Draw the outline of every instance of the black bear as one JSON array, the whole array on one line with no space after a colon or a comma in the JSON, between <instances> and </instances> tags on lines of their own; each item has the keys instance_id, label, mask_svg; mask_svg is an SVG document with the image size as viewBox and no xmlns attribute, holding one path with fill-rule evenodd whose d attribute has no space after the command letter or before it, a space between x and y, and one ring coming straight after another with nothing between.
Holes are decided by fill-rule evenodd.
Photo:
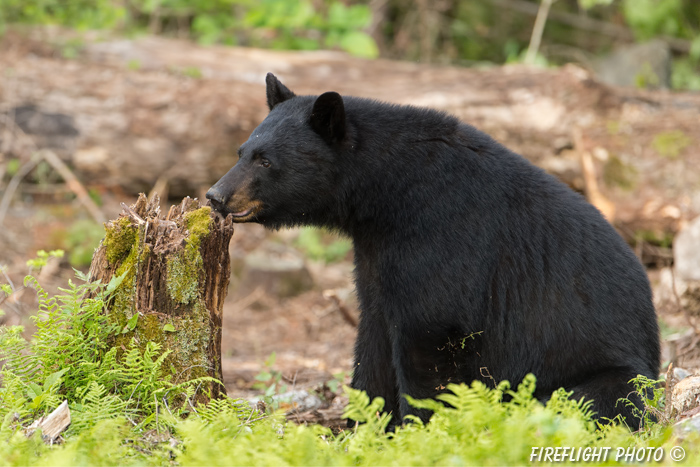
<instances>
[{"instance_id":1,"label":"black bear","mask_svg":"<svg viewBox=\"0 0 700 467\"><path fill-rule=\"evenodd\" d=\"M306 224L334 229L353 238L356 285L361 310L352 386L383 398L395 424L411 413L427 420L431 413L412 408L402 395L431 399L451 382L508 380L515 385L529 372L537 377L536 396L544 400L560 386L573 391L573 397L591 399L598 417L612 418L619 414L634 424L639 421L628 406L617 401L635 391L629 381L639 375L656 379L660 365L658 327L646 273L632 251L601 214L580 195L480 131L444 113L428 109L389 104L327 92L318 96L297 96L271 74L266 75L269 114L239 149L239 162L206 193L214 209L238 222L256 222L273 229ZM642 400L632 397L639 408Z\"/></svg>"}]
</instances>

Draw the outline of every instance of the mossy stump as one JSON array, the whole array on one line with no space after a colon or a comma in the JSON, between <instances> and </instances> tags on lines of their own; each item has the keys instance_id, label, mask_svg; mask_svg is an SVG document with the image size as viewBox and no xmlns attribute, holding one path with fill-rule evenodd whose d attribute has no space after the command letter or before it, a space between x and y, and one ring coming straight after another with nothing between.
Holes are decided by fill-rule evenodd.
<instances>
[{"instance_id":1,"label":"mossy stump","mask_svg":"<svg viewBox=\"0 0 700 467\"><path fill-rule=\"evenodd\" d=\"M142 193L137 202L130 207L122 204L124 210L118 218L105 224L106 235L94 255L90 269L90 278L106 284L115 276L125 276L109 303L108 314L123 328L111 344L124 350L134 340L142 350L150 340L161 345L162 350L171 350L162 368L170 374L173 384L208 375L222 382L221 344L222 306L228 289L230 274L230 261L228 246L233 233L233 224L231 218L225 220L213 214L208 206L201 206L198 200L187 197L179 205L173 206L165 216L161 216L158 195L149 200ZM195 397L197 403L225 395L224 387L216 383L206 383L201 386Z\"/></svg>"}]
</instances>

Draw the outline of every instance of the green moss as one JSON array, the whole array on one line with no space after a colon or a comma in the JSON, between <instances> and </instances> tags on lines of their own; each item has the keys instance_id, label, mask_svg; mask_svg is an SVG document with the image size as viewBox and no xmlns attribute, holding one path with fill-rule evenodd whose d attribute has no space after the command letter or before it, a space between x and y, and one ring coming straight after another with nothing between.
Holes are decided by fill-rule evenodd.
<instances>
[{"instance_id":1,"label":"green moss","mask_svg":"<svg viewBox=\"0 0 700 467\"><path fill-rule=\"evenodd\" d=\"M663 157L671 159L677 159L683 150L691 144L691 140L682 130L674 130L657 134L652 141L652 147Z\"/></svg>"},{"instance_id":2,"label":"green moss","mask_svg":"<svg viewBox=\"0 0 700 467\"><path fill-rule=\"evenodd\" d=\"M184 214L189 236L186 239L186 245L182 252L174 256L168 260L168 290L172 299L179 303L187 304L192 302L198 298L199 290L199 283L198 279L203 266L203 261L199 250L202 238L210 233L211 210L208 206Z\"/></svg>"},{"instance_id":3,"label":"green moss","mask_svg":"<svg viewBox=\"0 0 700 467\"><path fill-rule=\"evenodd\" d=\"M179 303L188 304L197 298L199 282L197 279L202 266L202 260L199 254L192 256L185 252L169 259L167 264L168 270L168 280L167 282L168 290L172 299Z\"/></svg>"},{"instance_id":4,"label":"green moss","mask_svg":"<svg viewBox=\"0 0 700 467\"><path fill-rule=\"evenodd\" d=\"M211 215L211 207L202 207L202 208L189 212L184 215L185 220L189 234L187 241L196 248L198 249L201 243L201 238L209 234L212 220Z\"/></svg>"},{"instance_id":5,"label":"green moss","mask_svg":"<svg viewBox=\"0 0 700 467\"><path fill-rule=\"evenodd\" d=\"M115 311L111 315L121 327L125 326L127 320L133 315L133 304L137 266L138 261L144 257L139 255L139 248L140 238L137 226L133 225L128 218L123 217L111 223L110 227L106 227L106 235L103 243L107 260L113 266L118 265L114 276L120 276L126 273L123 281L115 291L111 308Z\"/></svg>"},{"instance_id":6,"label":"green moss","mask_svg":"<svg viewBox=\"0 0 700 467\"><path fill-rule=\"evenodd\" d=\"M173 377L172 381L176 383L200 377L209 376L209 365L207 348L210 344L211 334L209 312L200 300L194 304L188 317L177 320L175 332L164 332L163 327L170 322L170 318L154 313L145 313L140 315L137 326L134 330L117 336L114 345L118 348L128 348L132 338L139 344L139 349L144 350L146 342L155 342L161 345L163 349L178 349L166 357L163 367Z\"/></svg>"},{"instance_id":7,"label":"green moss","mask_svg":"<svg viewBox=\"0 0 700 467\"><path fill-rule=\"evenodd\" d=\"M638 173L634 167L624 163L618 156L611 155L604 166L603 173L603 179L608 186L617 186L625 190L632 190L636 187Z\"/></svg>"},{"instance_id":8,"label":"green moss","mask_svg":"<svg viewBox=\"0 0 700 467\"><path fill-rule=\"evenodd\" d=\"M123 327L128 319L132 316L134 294L138 252L138 248L132 248L129 254L117 269L114 275L120 276L126 273L126 276L114 293L114 302L112 306L113 311L112 316L118 317L119 325Z\"/></svg>"},{"instance_id":9,"label":"green moss","mask_svg":"<svg viewBox=\"0 0 700 467\"><path fill-rule=\"evenodd\" d=\"M110 227L105 226L106 234L103 242L106 257L110 264L114 265L123 260L131 252L133 247L137 245L138 237L137 229L128 218L122 217L112 223Z\"/></svg>"},{"instance_id":10,"label":"green moss","mask_svg":"<svg viewBox=\"0 0 700 467\"><path fill-rule=\"evenodd\" d=\"M109 262L113 265L118 265L114 275L119 276L126 274L122 282L115 291L113 297L111 317L116 320L118 325L123 328L136 311L134 307L134 301L138 264L146 260L151 251L148 245L142 245L140 240L141 236L137 226L132 225L128 218L121 218L112 224L112 228L107 228L107 235L104 240L105 254ZM128 344L128 339L124 344Z\"/></svg>"}]
</instances>

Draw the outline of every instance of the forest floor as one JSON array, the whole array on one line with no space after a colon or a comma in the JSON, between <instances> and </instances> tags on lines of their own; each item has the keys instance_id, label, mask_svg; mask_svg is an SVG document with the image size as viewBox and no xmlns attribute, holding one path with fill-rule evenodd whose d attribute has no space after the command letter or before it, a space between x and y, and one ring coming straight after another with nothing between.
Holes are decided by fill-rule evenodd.
<instances>
[{"instance_id":1,"label":"forest floor","mask_svg":"<svg viewBox=\"0 0 700 467\"><path fill-rule=\"evenodd\" d=\"M279 297L246 283L236 276L237 262L265 242L282 243L293 249L298 232L292 231L271 232L256 224L236 225L230 248L234 271L230 289L224 305L222 350L224 383L230 396L254 400L264 395L304 391L314 396L320 402L307 413L294 415L300 420L337 426L345 401L342 395L342 384L348 384L353 362L353 351L356 329L341 312L337 302L326 297L328 291L334 291L349 314L356 318L359 314L353 292L352 252L339 261L328 264L308 259L304 261L314 281L311 289L293 297ZM0 263L5 265L5 272L15 285L20 284L28 269L25 263L39 248L51 248L53 236L69 227L76 209L75 202L24 202L14 203L5 220L0 236ZM687 354L682 366L692 370L699 366L696 352L698 334L693 331L691 318L684 311L672 306L659 307L662 337L676 339L683 334ZM18 303L2 305L7 314L0 319L6 324L23 324L31 331L29 316L35 312L36 298L32 290L20 295ZM39 274L40 283L52 293L65 286L74 273L65 258L59 262L51 263ZM102 209L109 218L116 218L122 197L107 195ZM653 285L658 286L660 271L653 268L648 272ZM668 361L671 350L668 342L664 342L664 361ZM290 401L283 399L278 406L285 408Z\"/></svg>"}]
</instances>

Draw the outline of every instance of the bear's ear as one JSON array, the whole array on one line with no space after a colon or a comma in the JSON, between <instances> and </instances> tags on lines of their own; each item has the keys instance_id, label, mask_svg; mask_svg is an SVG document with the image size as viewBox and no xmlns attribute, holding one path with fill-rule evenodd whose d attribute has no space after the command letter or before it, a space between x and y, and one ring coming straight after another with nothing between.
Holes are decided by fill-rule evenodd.
<instances>
[{"instance_id":1,"label":"bear's ear","mask_svg":"<svg viewBox=\"0 0 700 467\"><path fill-rule=\"evenodd\" d=\"M266 83L267 87L266 92L268 106L270 110L280 103L285 101L295 96L295 94L279 81L271 72L266 75Z\"/></svg>"},{"instance_id":2,"label":"bear's ear","mask_svg":"<svg viewBox=\"0 0 700 467\"><path fill-rule=\"evenodd\" d=\"M338 143L344 139L346 131L346 122L344 106L342 97L336 92L326 92L318 97L313 106L310 122L312 129L324 139L328 144Z\"/></svg>"}]
</instances>

